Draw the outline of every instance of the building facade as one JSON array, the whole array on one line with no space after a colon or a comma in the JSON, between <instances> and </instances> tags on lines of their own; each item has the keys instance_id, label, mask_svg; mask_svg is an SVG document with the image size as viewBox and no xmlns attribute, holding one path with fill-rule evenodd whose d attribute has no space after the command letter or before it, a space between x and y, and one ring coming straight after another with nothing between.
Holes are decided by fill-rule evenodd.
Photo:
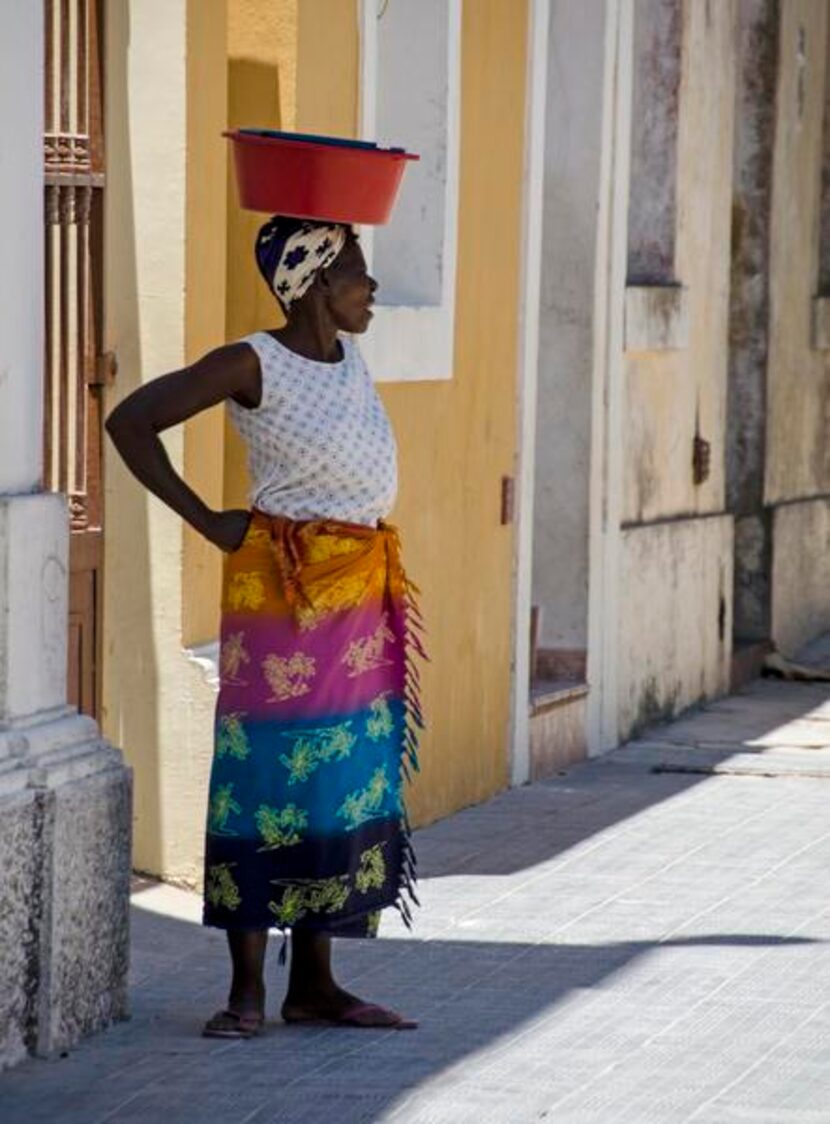
<instances>
[{"instance_id":1,"label":"building facade","mask_svg":"<svg viewBox=\"0 0 830 1124\"><path fill-rule=\"evenodd\" d=\"M542 609L538 623L537 688L531 743L532 769L538 776L575 756L616 746L647 725L735 687L757 672L772 646L789 656L828 627L828 390L826 242L828 203L828 5L821 0L737 0L733 3L663 0L577 5L551 0L549 9L538 366L532 528L532 601ZM572 682L583 677L583 693L574 695Z\"/></svg>"},{"instance_id":2,"label":"building facade","mask_svg":"<svg viewBox=\"0 0 830 1124\"><path fill-rule=\"evenodd\" d=\"M788 655L830 626L830 20L824 0L164 0L78 0L78 9L101 16L103 189L99 396L105 413L140 383L185 366L210 349L281 320L253 262L252 244L262 217L240 210L223 128L253 126L366 137L419 150L390 225L360 235L380 287L372 330L361 342L398 435L402 485L397 511L410 572L422 589L431 659L423 683L429 725L410 805L417 825L620 744L646 725L741 684L774 645ZM79 687L85 676L65 669L67 505L43 489L41 422L42 244L43 114L35 107L49 63L41 54L52 7L8 3L3 9L7 131L22 154L0 183L7 212L22 215L4 271L0 354L6 356L0 454L4 622L46 620L37 630L4 624L0 642L0 764L14 829L0 847L26 870L44 860L45 808L65 806L101 840L116 838L114 865L104 867L79 832L73 872L89 868L123 913L125 772L110 744L121 746L135 776L134 863L139 870L198 887L215 702L220 556L130 478L111 448L103 448L102 589L93 704ZM244 454L220 407L163 436L173 463L214 507L246 503ZM28 920L15 910L0 975L9 1057L42 1042L14 986ZM59 718L79 745L71 775L38 749L38 731ZM99 1008L115 1017L123 1008L121 936L100 985ZM37 1009L54 1024L61 998L46 989ZM65 700L99 717L106 741ZM13 584L20 573L44 575L47 586Z\"/></svg>"},{"instance_id":3,"label":"building facade","mask_svg":"<svg viewBox=\"0 0 830 1124\"><path fill-rule=\"evenodd\" d=\"M192 4L115 5L110 24L109 150L120 155L110 174L107 345L122 361L109 400L225 341L279 322L279 313L253 265L251 247L261 216L239 210L222 128L243 125L371 137L420 149L390 226L360 234L381 286L373 329L361 342L399 435L402 488L397 510L411 570L423 588L433 660L423 685L431 724L411 802L420 824L624 741L644 725L729 690L775 644L789 655L827 624L827 380L819 232L825 210L827 9L823 1L610 0L407 4L399 0L229 0ZM136 858L140 868L197 885L204 796L211 749L220 563L215 553L139 490L110 455L103 724L136 766ZM167 436L173 459L216 505L246 502L245 457L217 410ZM161 167L170 179L165 194L155 188Z\"/></svg>"}]
</instances>

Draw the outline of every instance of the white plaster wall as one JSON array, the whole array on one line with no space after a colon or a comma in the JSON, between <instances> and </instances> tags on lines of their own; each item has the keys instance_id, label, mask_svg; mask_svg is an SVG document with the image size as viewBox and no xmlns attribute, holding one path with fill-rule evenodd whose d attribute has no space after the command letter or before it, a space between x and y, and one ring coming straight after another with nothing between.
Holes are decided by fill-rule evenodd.
<instances>
[{"instance_id":1,"label":"white plaster wall","mask_svg":"<svg viewBox=\"0 0 830 1124\"><path fill-rule=\"evenodd\" d=\"M42 446L43 279L43 19L41 3L0 0L0 212L4 217L2 252L3 267L0 271L0 494L33 491L40 485Z\"/></svg>"},{"instance_id":2,"label":"white plaster wall","mask_svg":"<svg viewBox=\"0 0 830 1124\"><path fill-rule=\"evenodd\" d=\"M402 146L420 155L420 161L407 164L390 223L374 230L374 267L378 277L383 279L379 297L385 305L441 305L445 227L444 216L447 179L447 111L449 56L447 48L448 0L420 0L414 5L388 4L377 22L377 69L376 138L380 144Z\"/></svg>"},{"instance_id":3,"label":"white plaster wall","mask_svg":"<svg viewBox=\"0 0 830 1124\"><path fill-rule=\"evenodd\" d=\"M774 511L773 522L772 600L772 639L782 652L793 657L801 647L830 628L830 500L822 498L814 500L780 506Z\"/></svg>"},{"instance_id":4,"label":"white plaster wall","mask_svg":"<svg viewBox=\"0 0 830 1124\"><path fill-rule=\"evenodd\" d=\"M372 326L360 344L375 381L414 381L451 379L454 371L456 269L459 214L462 0L429 0L422 5L389 5L381 12L374 0L363 0L359 6L360 46L359 132L362 137L383 139L422 153L422 161L409 164L404 174L400 197L388 227L362 226L361 239L369 269L382 278ZM407 43L407 23L412 21L411 50L406 66L398 65L401 43ZM414 262L414 288L394 261ZM414 89L405 76L414 67L417 76ZM446 54L436 55L436 38L445 45ZM420 9L414 23L407 9ZM385 261L374 262L377 249ZM423 238L424 223L429 227L429 237Z\"/></svg>"},{"instance_id":5,"label":"white plaster wall","mask_svg":"<svg viewBox=\"0 0 830 1124\"><path fill-rule=\"evenodd\" d=\"M604 135L605 3L575 4L570 0L552 0L550 11L545 150L545 167L535 475L532 603L544 607L540 644L545 647L585 648L587 641L588 560L592 377L594 351L596 254L601 186L601 152Z\"/></svg>"},{"instance_id":6,"label":"white plaster wall","mask_svg":"<svg viewBox=\"0 0 830 1124\"><path fill-rule=\"evenodd\" d=\"M624 740L644 725L675 714L699 700L728 692L731 659L732 517L724 516L689 520L679 520L630 529L623 533L618 666L620 677L619 711L620 739Z\"/></svg>"},{"instance_id":7,"label":"white plaster wall","mask_svg":"<svg viewBox=\"0 0 830 1124\"><path fill-rule=\"evenodd\" d=\"M39 493L0 501L0 724L62 706L66 703L67 670L68 572L67 503L63 495Z\"/></svg>"},{"instance_id":8,"label":"white plaster wall","mask_svg":"<svg viewBox=\"0 0 830 1124\"><path fill-rule=\"evenodd\" d=\"M618 695L619 691L618 637L621 576L621 538L624 381L624 302L627 267L627 217L629 196L631 116L633 75L633 24L634 0L608 0L605 30L603 93L604 101L600 181L602 186L597 216L596 280L594 298L596 344L592 372L589 585L587 675L590 690L587 698L586 723L589 755L616 746L619 739Z\"/></svg>"}]
</instances>

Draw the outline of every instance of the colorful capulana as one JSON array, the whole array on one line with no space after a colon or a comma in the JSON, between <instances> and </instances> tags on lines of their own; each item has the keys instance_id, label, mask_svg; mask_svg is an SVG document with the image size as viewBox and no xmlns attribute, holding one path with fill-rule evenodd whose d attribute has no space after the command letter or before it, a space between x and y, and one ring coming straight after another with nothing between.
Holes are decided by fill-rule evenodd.
<instances>
[{"instance_id":1,"label":"colorful capulana","mask_svg":"<svg viewBox=\"0 0 830 1124\"><path fill-rule=\"evenodd\" d=\"M422 722L413 654L423 654L415 588L402 569L397 531L385 523L376 528L329 520L295 521L255 511L242 546L226 558L223 582L220 672L206 842L204 923L224 928L309 928L343 936L374 936L382 907L395 904L409 925L410 913L403 891L414 901L415 870L402 788L411 767L417 769L417 741Z\"/></svg>"}]
</instances>

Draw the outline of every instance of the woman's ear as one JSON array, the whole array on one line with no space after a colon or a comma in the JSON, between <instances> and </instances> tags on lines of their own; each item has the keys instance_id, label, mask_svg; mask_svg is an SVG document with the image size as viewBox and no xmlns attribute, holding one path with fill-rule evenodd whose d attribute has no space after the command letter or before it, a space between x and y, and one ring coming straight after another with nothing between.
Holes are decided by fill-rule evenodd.
<instances>
[{"instance_id":1,"label":"woman's ear","mask_svg":"<svg viewBox=\"0 0 830 1124\"><path fill-rule=\"evenodd\" d=\"M327 294L331 287L331 279L329 273L329 268L325 267L317 273L314 284L323 292Z\"/></svg>"}]
</instances>

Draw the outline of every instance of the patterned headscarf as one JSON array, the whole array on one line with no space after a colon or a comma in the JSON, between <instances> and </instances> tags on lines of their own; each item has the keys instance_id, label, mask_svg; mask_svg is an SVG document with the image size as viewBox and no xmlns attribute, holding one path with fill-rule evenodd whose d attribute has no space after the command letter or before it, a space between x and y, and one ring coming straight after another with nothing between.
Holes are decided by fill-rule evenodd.
<instances>
[{"instance_id":1,"label":"patterned headscarf","mask_svg":"<svg viewBox=\"0 0 830 1124\"><path fill-rule=\"evenodd\" d=\"M338 224L327 224L275 215L261 227L256 238L255 251L259 269L275 296L286 310L309 289L318 271L331 265L345 245L348 227Z\"/></svg>"}]
</instances>

